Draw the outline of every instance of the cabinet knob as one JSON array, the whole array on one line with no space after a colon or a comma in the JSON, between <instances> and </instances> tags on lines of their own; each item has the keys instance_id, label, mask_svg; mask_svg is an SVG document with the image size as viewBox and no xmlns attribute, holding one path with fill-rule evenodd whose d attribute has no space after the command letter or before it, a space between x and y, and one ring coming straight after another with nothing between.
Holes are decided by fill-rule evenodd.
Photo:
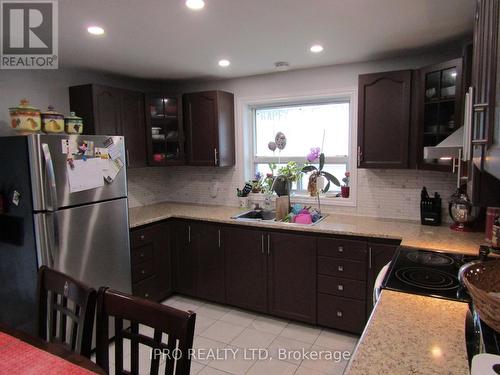
<instances>
[{"instance_id":1,"label":"cabinet knob","mask_svg":"<svg viewBox=\"0 0 500 375\"><path fill-rule=\"evenodd\" d=\"M145 298L149 298L149 294L147 293L145 293Z\"/></svg>"},{"instance_id":2,"label":"cabinet knob","mask_svg":"<svg viewBox=\"0 0 500 375\"><path fill-rule=\"evenodd\" d=\"M338 248L338 252L341 253L343 253L344 249L344 247L343 246L339 246Z\"/></svg>"},{"instance_id":3,"label":"cabinet knob","mask_svg":"<svg viewBox=\"0 0 500 375\"><path fill-rule=\"evenodd\" d=\"M145 237L144 234L141 234L140 236L140 240L144 240Z\"/></svg>"},{"instance_id":4,"label":"cabinet knob","mask_svg":"<svg viewBox=\"0 0 500 375\"><path fill-rule=\"evenodd\" d=\"M339 310L336 312L337 316L337 317L342 318L343 316L343 312Z\"/></svg>"},{"instance_id":5,"label":"cabinet knob","mask_svg":"<svg viewBox=\"0 0 500 375\"><path fill-rule=\"evenodd\" d=\"M344 270L344 269L343 265L339 265L338 267L338 271L343 272Z\"/></svg>"},{"instance_id":6,"label":"cabinet knob","mask_svg":"<svg viewBox=\"0 0 500 375\"><path fill-rule=\"evenodd\" d=\"M144 253L141 253L140 256L142 258L144 258L145 254L144 256Z\"/></svg>"},{"instance_id":7,"label":"cabinet knob","mask_svg":"<svg viewBox=\"0 0 500 375\"><path fill-rule=\"evenodd\" d=\"M143 274L145 274L145 270L141 270L141 274L145 275Z\"/></svg>"},{"instance_id":8,"label":"cabinet knob","mask_svg":"<svg viewBox=\"0 0 500 375\"><path fill-rule=\"evenodd\" d=\"M339 291L343 291L344 290L344 286L342 284L338 284L338 287L337 287Z\"/></svg>"}]
</instances>

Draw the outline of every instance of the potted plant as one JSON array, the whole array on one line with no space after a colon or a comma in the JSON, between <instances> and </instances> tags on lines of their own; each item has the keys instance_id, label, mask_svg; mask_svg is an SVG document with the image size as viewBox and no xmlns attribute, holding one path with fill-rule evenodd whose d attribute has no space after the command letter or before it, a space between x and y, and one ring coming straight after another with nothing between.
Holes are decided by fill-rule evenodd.
<instances>
[{"instance_id":1,"label":"potted plant","mask_svg":"<svg viewBox=\"0 0 500 375\"><path fill-rule=\"evenodd\" d=\"M307 161L310 163L314 162L319 159L319 166L317 167L313 165L307 165L302 168L302 173L307 173L312 172L309 178L308 186L308 190L311 196L319 196L319 191L317 187L318 178L324 177L327 181L326 186L320 191L323 193L329 192L330 184L332 183L337 186L341 186L337 178L328 172L324 171L323 170L325 162L325 158L324 153L320 152L320 148L311 148L310 152L307 156Z\"/></svg>"},{"instance_id":2,"label":"potted plant","mask_svg":"<svg viewBox=\"0 0 500 375\"><path fill-rule=\"evenodd\" d=\"M350 190L349 184L350 176L350 172L346 171L345 173L345 177L341 180L344 182L344 186L341 187L341 194L342 198L349 198Z\"/></svg>"},{"instance_id":3,"label":"potted plant","mask_svg":"<svg viewBox=\"0 0 500 375\"><path fill-rule=\"evenodd\" d=\"M277 194L279 196L283 196L290 195L292 183L298 180L302 172L301 168L297 164L296 162L291 161L284 166L278 169L278 174L275 178L273 184L273 189Z\"/></svg>"}]
</instances>

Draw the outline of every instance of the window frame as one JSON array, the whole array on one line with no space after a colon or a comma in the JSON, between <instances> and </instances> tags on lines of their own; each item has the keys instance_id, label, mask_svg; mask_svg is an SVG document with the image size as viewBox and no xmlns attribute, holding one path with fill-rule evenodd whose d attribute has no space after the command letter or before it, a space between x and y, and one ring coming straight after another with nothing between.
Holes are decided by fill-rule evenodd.
<instances>
[{"instance_id":1,"label":"window frame","mask_svg":"<svg viewBox=\"0 0 500 375\"><path fill-rule=\"evenodd\" d=\"M346 170L350 170L351 166L351 146L352 108L353 104L351 95L341 96L339 95L334 97L317 99L306 99L298 101L297 100L286 102L270 103L250 106L251 116L252 144L250 149L252 153L251 157L252 169L253 174L256 174L258 164L281 163L286 163L293 161L299 164L304 164L306 156L283 157L277 156L256 156L257 150L256 111L260 109L266 109L281 108L314 105L319 105L341 103L349 103L349 118L348 155L325 156L325 164L346 164ZM297 189L293 190L294 196L308 196L307 186L302 186L302 181L298 181ZM334 185L329 190L330 195L339 193L341 188Z\"/></svg>"}]
</instances>

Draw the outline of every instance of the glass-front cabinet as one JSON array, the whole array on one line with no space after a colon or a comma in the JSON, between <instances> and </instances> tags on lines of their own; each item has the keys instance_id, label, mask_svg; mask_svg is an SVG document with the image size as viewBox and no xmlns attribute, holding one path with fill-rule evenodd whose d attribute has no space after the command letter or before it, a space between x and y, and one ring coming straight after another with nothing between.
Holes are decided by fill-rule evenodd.
<instances>
[{"instance_id":1,"label":"glass-front cabinet","mask_svg":"<svg viewBox=\"0 0 500 375\"><path fill-rule=\"evenodd\" d=\"M451 170L451 162L448 160L427 160L423 159L423 148L429 146L435 146L441 142L463 125L463 113L462 62L462 58L458 58L444 63L427 67L420 70L420 80L419 101L421 104L421 110L419 142L419 167L423 169Z\"/></svg>"},{"instance_id":2,"label":"glass-front cabinet","mask_svg":"<svg viewBox=\"0 0 500 375\"><path fill-rule=\"evenodd\" d=\"M157 166L168 165L179 165L184 164L184 135L182 129L181 106L180 97L173 95L163 95L148 95L146 106L147 129L148 149L148 161L149 165Z\"/></svg>"}]
</instances>

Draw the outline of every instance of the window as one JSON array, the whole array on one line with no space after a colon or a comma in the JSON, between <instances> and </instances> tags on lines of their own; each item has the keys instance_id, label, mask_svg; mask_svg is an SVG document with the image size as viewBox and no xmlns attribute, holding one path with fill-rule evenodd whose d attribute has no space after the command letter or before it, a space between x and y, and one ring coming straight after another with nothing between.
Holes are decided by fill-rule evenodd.
<instances>
[{"instance_id":1,"label":"window","mask_svg":"<svg viewBox=\"0 0 500 375\"><path fill-rule=\"evenodd\" d=\"M260 172L265 175L270 172L269 163L275 163L279 167L284 166L288 161L293 161L302 166L306 160L306 156L312 147L321 147L325 155L325 165L324 170L331 172L340 182L349 166L350 107L350 101L346 99L326 102L295 105L285 105L269 107L261 106L254 107L254 156L253 160L255 173ZM281 151L277 149L273 152L268 147L269 142L273 141L277 132L283 132L287 139L286 147ZM308 175L303 174L301 179L292 186L296 193L305 193L307 189ZM339 187L331 186L330 192L340 191Z\"/></svg>"}]
</instances>

